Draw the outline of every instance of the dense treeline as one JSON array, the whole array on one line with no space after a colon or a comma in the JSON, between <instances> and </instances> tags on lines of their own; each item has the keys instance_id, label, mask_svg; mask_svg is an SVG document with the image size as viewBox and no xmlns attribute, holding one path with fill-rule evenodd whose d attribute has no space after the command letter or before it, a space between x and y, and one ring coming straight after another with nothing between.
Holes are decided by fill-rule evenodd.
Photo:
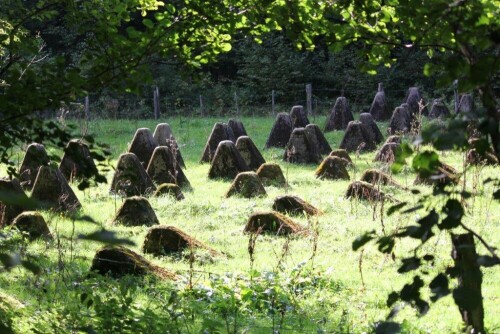
<instances>
[{"instance_id":1,"label":"dense treeline","mask_svg":"<svg viewBox=\"0 0 500 334\"><path fill-rule=\"evenodd\" d=\"M176 103L175 107L196 109L199 104L199 96L202 95L208 111L216 114L234 112L236 106L261 107L263 112L270 112L272 91L275 90L275 103L286 107L295 104L306 104L305 84L312 83L314 105L320 112L328 109L338 96L344 94L358 111L367 110L373 98L379 82L383 83L393 105L399 104L404 98L409 86L419 86L431 97L451 97L451 90L436 90L434 80L423 75L423 67L428 58L424 51L399 49L394 55L396 63L390 67L381 66L375 74L369 74L361 69L363 58L363 44L355 44L337 53L330 52L327 47L316 47L314 51L299 50L281 34L275 33L267 36L260 44L249 38L241 38L235 43L231 52L221 55L216 62L197 69L182 67L174 62L160 61L153 65L156 69L154 80L165 98ZM149 98L151 94L149 89L145 89L143 97Z\"/></svg>"},{"instance_id":2,"label":"dense treeline","mask_svg":"<svg viewBox=\"0 0 500 334\"><path fill-rule=\"evenodd\" d=\"M66 123L38 117L37 111L62 110L89 95L103 106L93 108L93 116L151 117L152 87L160 87L165 109L172 105L182 115L205 102L205 113L222 114L253 105L269 111L270 90L275 91L280 109L304 101L304 85L311 82L316 105L327 105L342 93L349 98L353 112L366 110L378 82L384 82L392 107L400 103L408 86L420 86L426 99L448 95L452 84L461 93L474 92L480 110L464 110L445 122L417 122L418 145L402 142L391 168L406 186L411 169L419 179L449 174L448 163L451 157L460 168L450 182L437 182L431 188L399 191L396 205L380 206L380 227L375 206L344 205L341 187L318 187L309 171L305 175L286 165L287 184L307 196L329 201L323 222L336 225L320 229L318 222L307 221L311 238L296 248L313 253L297 265L297 255L285 240L281 255L262 237L255 253L256 235L248 241L249 266L222 262L218 272L231 271L220 279L207 272L210 280L197 290L193 283L195 257L191 249L188 271L184 256L169 263L183 277L181 285L163 287L159 282L134 280L129 288L123 280L106 284L107 279L87 274L94 251L85 242L134 244L138 234L109 223L102 213L116 211L118 198L107 195L109 187L97 188L86 179L78 185L85 215L49 215L56 239L54 243L28 245L17 232L0 233L0 277L8 295L0 294L0 332L162 332L174 330L191 332L254 331L271 322L270 332L297 329L301 332L415 332L410 321L394 318L403 306L413 306L420 316L437 307L446 309L421 329L433 333L438 322L445 323L448 331L458 332L447 324L449 304L433 304L443 297L451 298L460 311L466 331L476 333L495 332L499 325L488 319L485 327L485 310L495 315L495 307L483 308L482 269L498 266L497 241L489 223L500 195L497 166L481 176L484 166L471 168L465 164L467 153L500 155L500 137L497 84L500 71L500 7L497 0L467 1L430 1L424 5L418 0L364 1L172 0L71 1L63 0L1 0L0 11L0 162L11 178L17 174L19 148L32 141L62 148L77 132ZM192 201L172 210L162 204L163 221L183 222L193 228L199 218L206 238L227 246L227 254L243 255L247 249L245 239L238 230L247 213L257 208L253 201L244 206L202 202L208 198L220 201L225 185L206 182L204 166L191 157L195 181ZM351 287L353 274L337 275L352 266L334 260L353 261L352 252L366 246L376 248L398 274L384 275L382 270L365 271L369 288L365 289L362 267L363 253L370 269L374 267L369 249L360 253L359 270L362 286ZM201 148L212 120L180 121L177 130L184 150ZM121 143L113 152L122 152L131 130L149 122L130 122L131 128L119 127L128 122L93 122L107 142ZM10 189L0 196L5 205L25 205ZM270 125L270 118L262 118L265 127L252 126L260 144ZM275 273L254 266L254 254L262 254ZM357 151L354 165L372 167L372 158ZM485 302L491 303L491 279L484 274ZM111 155L108 145L92 156L100 161ZM384 304L380 297L382 283L392 290ZM422 72L438 81L441 89L421 76ZM88 133L90 122L82 122L81 135ZM374 299L360 295L374 287ZM449 250L452 243L454 267L450 267ZM387 317L381 317L380 308L391 308ZM319 262L332 267L325 271L315 266ZM358 210L364 210L366 221L358 220ZM281 157L267 150L270 161ZM23 267L35 275L29 276L15 267ZM293 146L284 154L285 160L295 151ZM327 259L312 261L322 251ZM360 317L351 318L352 311L361 311ZM94 144L93 132L84 138ZM85 223L96 224L92 233ZM321 242L328 247L317 247L321 230ZM212 264L211 260L202 260L201 266ZM302 271L310 261L311 272ZM96 184L107 178L96 176ZM274 252L277 263L269 262ZM256 35L263 44L254 44ZM426 52L435 56L426 61ZM93 259L101 260L101 251ZM365 231L353 229L356 224Z\"/></svg>"},{"instance_id":3,"label":"dense treeline","mask_svg":"<svg viewBox=\"0 0 500 334\"><path fill-rule=\"evenodd\" d=\"M261 43L257 43L252 35L242 32L232 38L232 51L218 54L217 61L199 67L187 65L183 58L176 53L152 54L144 63L149 70L134 71L134 76L153 74L153 84L146 78L137 81L149 82L129 95L117 88L128 86L129 77L111 70L112 86L102 83L84 88L90 93L95 116L112 117L152 117L152 96L153 86L158 86L162 100L161 106L164 112L187 113L200 112L200 102L205 112L213 115L231 113L240 106L243 113L247 111L269 113L271 104L271 91L275 91L275 102L283 108L296 104L305 104L305 84L312 83L314 107L319 113L328 111L338 96L345 95L356 112L368 109L379 82L383 82L391 105L395 107L400 104L409 86L419 86L428 98L445 97L451 101L451 88L437 90L433 78L424 76L423 67L429 59L425 51L414 48L395 48L391 55L393 60L391 67L379 66L376 73L368 74L365 66L369 55L369 48L362 42L356 42L335 53L330 50L331 45L319 37L314 50L300 50L284 31L275 31L259 36ZM85 28L90 22L82 20L75 24L62 7L53 9L58 14L45 21L28 21L25 26L34 35L39 35L43 42L40 55L46 61L62 59L68 68L75 67L85 71L88 54L106 47L107 40L100 38ZM120 34L127 35L132 28L138 32L144 31L143 17L136 13L131 16L129 21L118 29ZM28 1L25 6L27 10L36 8L36 2Z\"/></svg>"}]
</instances>

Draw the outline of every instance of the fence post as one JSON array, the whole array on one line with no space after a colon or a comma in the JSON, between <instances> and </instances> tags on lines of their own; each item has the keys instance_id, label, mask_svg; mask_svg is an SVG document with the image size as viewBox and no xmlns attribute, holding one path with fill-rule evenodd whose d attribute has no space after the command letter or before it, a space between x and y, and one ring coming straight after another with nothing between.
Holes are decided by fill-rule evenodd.
<instances>
[{"instance_id":1,"label":"fence post","mask_svg":"<svg viewBox=\"0 0 500 334\"><path fill-rule=\"evenodd\" d=\"M236 113L239 118L240 111L239 108L238 99L237 92L234 92L234 100L236 108Z\"/></svg>"},{"instance_id":2,"label":"fence post","mask_svg":"<svg viewBox=\"0 0 500 334\"><path fill-rule=\"evenodd\" d=\"M167 94L164 99L164 104L165 116L167 116L167 111L169 110L168 103Z\"/></svg>"},{"instance_id":3,"label":"fence post","mask_svg":"<svg viewBox=\"0 0 500 334\"><path fill-rule=\"evenodd\" d=\"M318 112L318 98L317 98L313 101L315 101L315 106L313 115L314 123L316 120L316 115Z\"/></svg>"},{"instance_id":4,"label":"fence post","mask_svg":"<svg viewBox=\"0 0 500 334\"><path fill-rule=\"evenodd\" d=\"M312 115L312 86L311 84L307 84L306 87L307 106L307 114Z\"/></svg>"},{"instance_id":5,"label":"fence post","mask_svg":"<svg viewBox=\"0 0 500 334\"><path fill-rule=\"evenodd\" d=\"M204 110L203 99L202 95L199 95L200 112L200 113L203 118L204 116Z\"/></svg>"},{"instance_id":6,"label":"fence post","mask_svg":"<svg viewBox=\"0 0 500 334\"><path fill-rule=\"evenodd\" d=\"M154 114L155 120L158 120L160 117L160 111L159 94L159 90L157 86L156 86L154 90L153 99Z\"/></svg>"},{"instance_id":7,"label":"fence post","mask_svg":"<svg viewBox=\"0 0 500 334\"><path fill-rule=\"evenodd\" d=\"M272 90L272 94L271 94L272 99L271 103L272 101L272 115L275 116L275 90Z\"/></svg>"},{"instance_id":8,"label":"fence post","mask_svg":"<svg viewBox=\"0 0 500 334\"><path fill-rule=\"evenodd\" d=\"M458 98L458 80L454 80L453 84L454 88L454 107L455 115L458 111L458 107L459 103Z\"/></svg>"},{"instance_id":9,"label":"fence post","mask_svg":"<svg viewBox=\"0 0 500 334\"><path fill-rule=\"evenodd\" d=\"M84 100L84 112L86 121L89 121L90 117L90 113L89 100L89 96L87 95Z\"/></svg>"}]
</instances>

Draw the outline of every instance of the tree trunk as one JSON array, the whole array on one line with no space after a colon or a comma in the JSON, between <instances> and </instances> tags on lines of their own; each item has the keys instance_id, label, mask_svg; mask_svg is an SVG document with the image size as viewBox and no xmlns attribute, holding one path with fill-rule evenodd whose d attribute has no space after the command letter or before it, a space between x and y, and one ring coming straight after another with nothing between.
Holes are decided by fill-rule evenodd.
<instances>
[{"instance_id":1,"label":"tree trunk","mask_svg":"<svg viewBox=\"0 0 500 334\"><path fill-rule=\"evenodd\" d=\"M453 291L453 295L455 302L458 306L463 320L467 327L472 327L471 333L477 334L484 333L484 316L483 301L481 289L482 281L482 274L479 266L477 262L477 255L474 242L474 238L471 232L466 234L452 234L452 257L455 263L456 274L458 281L458 287Z\"/></svg>"}]
</instances>

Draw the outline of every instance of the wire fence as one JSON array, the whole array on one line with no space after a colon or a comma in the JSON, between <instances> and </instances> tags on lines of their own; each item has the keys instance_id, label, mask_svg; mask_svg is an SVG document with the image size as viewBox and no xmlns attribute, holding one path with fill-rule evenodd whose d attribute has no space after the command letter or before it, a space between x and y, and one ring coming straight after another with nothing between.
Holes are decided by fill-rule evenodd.
<instances>
[{"instance_id":1,"label":"wire fence","mask_svg":"<svg viewBox=\"0 0 500 334\"><path fill-rule=\"evenodd\" d=\"M138 95L129 94L125 95L92 94L76 102L45 115L52 117L66 116L76 118L99 119L157 119L161 117L190 116L206 117L217 116L273 116L279 112L288 112L293 105L303 105L310 115L325 115L329 113L338 97L344 96L348 99L350 107L353 112L368 112L377 90L373 88L359 87L352 87L347 90L304 85L304 89L291 90L286 92L272 90L264 100L252 101L247 99L242 92L234 91L223 96L214 95L213 91L207 92L197 92L190 95L162 92L161 88L154 86L144 87L144 94ZM402 103L407 93L407 89L391 89L385 91L389 105L394 108ZM451 108L454 102L453 89L451 86L445 99ZM430 93L421 90L424 98L428 101L441 96L434 96Z\"/></svg>"}]
</instances>

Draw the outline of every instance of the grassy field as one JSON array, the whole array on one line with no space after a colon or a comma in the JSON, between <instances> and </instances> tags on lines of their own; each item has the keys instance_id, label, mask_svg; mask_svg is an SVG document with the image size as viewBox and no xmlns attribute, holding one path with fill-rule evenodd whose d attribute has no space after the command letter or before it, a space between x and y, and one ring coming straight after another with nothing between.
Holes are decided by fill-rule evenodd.
<instances>
[{"instance_id":1,"label":"grassy field","mask_svg":"<svg viewBox=\"0 0 500 334\"><path fill-rule=\"evenodd\" d=\"M20 246L24 255L38 255L44 271L38 277L21 268L0 274L0 290L22 302L24 307L16 319L19 332L91 333L91 324L100 323L101 332L111 332L170 331L159 324L171 324L172 332L199 333L208 328L205 333L371 333L376 322L385 319L388 313L386 305L387 294L410 282L415 273L397 274L398 262L389 256L382 256L372 243L362 253L352 251L352 241L365 231L374 230L380 233L410 224L422 214L382 216L380 204L348 200L344 197L349 181L319 181L314 176L315 165L295 165L282 162L282 150L261 150L267 161L280 163L289 183L289 188L266 187L268 197L252 199L223 198L231 182L208 180L208 164L199 164L204 145L215 122L228 119L173 118L161 120L171 125L187 166L185 173L193 189L185 194L185 200L177 202L168 197L149 198L161 224L176 226L212 247L229 255L214 258L202 253L193 263L182 257L145 257L157 264L183 276L177 283L162 282L152 278L119 280L87 278L91 261L100 243L78 239L78 235L91 233L103 227L135 242L134 250L139 253L147 228L111 225L111 221L123 199L109 194L109 184L91 188L83 192L74 189L83 206L83 213L95 219L101 226L86 222L76 222L57 214L43 213L56 239L51 242L40 241ZM319 233L289 238L259 235L255 248L255 262L251 264L248 248L249 236L241 232L248 218L255 211L271 209L274 197L286 193L297 195L324 211L323 215L314 218L298 217L293 220ZM467 169L464 186L476 195L467 202L466 223L493 245L500 246L500 204L492 199L493 185L481 183L488 177L498 176L499 166ZM461 331L462 319L450 295L433 304L427 316L418 317L408 304L395 319L404 322L403 333L455 333ZM89 132L112 148L111 165L115 165L117 157L126 150L137 128L147 127L154 131L155 121L101 120L89 123ZM486 326L490 333L500 333L500 267L483 269L483 290ZM438 256L433 266L425 266L429 282L438 271L452 264L450 239L442 232L420 251L434 251ZM241 118L248 133L259 148L263 148L272 125L273 118ZM375 152L351 156L355 164L349 171L352 180L357 179L366 168L384 167L373 161ZM385 191L399 200L415 203L418 198L407 190L386 186ZM410 170L394 176L403 185L431 193L429 186L412 187L415 176ZM459 170L463 170L463 154L442 152L443 160ZM418 243L397 243L395 249L395 258L405 257ZM325 134L332 148L337 148L343 135L340 131ZM82 303L84 293L94 295L93 306ZM314 121L323 128L325 117L319 117ZM478 253L485 253L484 248L478 244ZM190 279L194 286L194 292L188 288Z\"/></svg>"}]
</instances>

